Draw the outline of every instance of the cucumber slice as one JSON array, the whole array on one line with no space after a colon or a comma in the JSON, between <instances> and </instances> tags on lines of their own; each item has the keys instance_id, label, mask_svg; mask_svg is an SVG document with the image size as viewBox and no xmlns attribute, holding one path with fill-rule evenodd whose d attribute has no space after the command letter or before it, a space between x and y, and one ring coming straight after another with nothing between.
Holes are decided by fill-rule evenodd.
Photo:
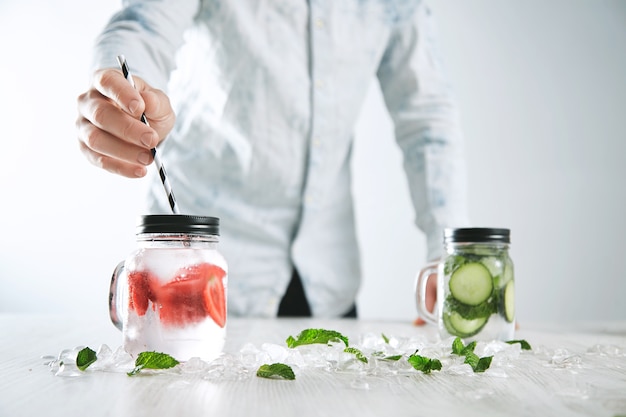
<instances>
[{"instance_id":1,"label":"cucumber slice","mask_svg":"<svg viewBox=\"0 0 626 417\"><path fill-rule=\"evenodd\" d=\"M503 292L504 292L503 298L504 302L504 312L506 320L510 323L514 321L515 317L515 292L514 281L510 280L506 285Z\"/></svg>"},{"instance_id":2,"label":"cucumber slice","mask_svg":"<svg viewBox=\"0 0 626 417\"><path fill-rule=\"evenodd\" d=\"M443 322L448 332L452 335L465 338L476 334L484 327L487 322L489 317L486 317L474 319L465 319L455 312L448 312L443 314Z\"/></svg>"},{"instance_id":3,"label":"cucumber slice","mask_svg":"<svg viewBox=\"0 0 626 417\"><path fill-rule=\"evenodd\" d=\"M472 306L478 305L488 300L492 294L493 290L493 279L487 268L481 263L474 262L467 263L458 268L450 277L449 286L451 294L454 298L463 303Z\"/></svg>"}]
</instances>

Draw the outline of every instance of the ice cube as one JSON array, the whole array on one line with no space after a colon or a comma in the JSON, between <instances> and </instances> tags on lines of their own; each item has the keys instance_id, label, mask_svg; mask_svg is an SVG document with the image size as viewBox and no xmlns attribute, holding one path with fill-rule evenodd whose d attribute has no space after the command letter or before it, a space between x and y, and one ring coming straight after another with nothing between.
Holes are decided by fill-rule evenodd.
<instances>
[{"instance_id":1,"label":"ice cube","mask_svg":"<svg viewBox=\"0 0 626 417\"><path fill-rule=\"evenodd\" d=\"M261 346L262 351L266 353L269 357L269 362L273 363L278 362L284 362L288 355L287 348L276 344L268 343L263 343Z\"/></svg>"}]
</instances>

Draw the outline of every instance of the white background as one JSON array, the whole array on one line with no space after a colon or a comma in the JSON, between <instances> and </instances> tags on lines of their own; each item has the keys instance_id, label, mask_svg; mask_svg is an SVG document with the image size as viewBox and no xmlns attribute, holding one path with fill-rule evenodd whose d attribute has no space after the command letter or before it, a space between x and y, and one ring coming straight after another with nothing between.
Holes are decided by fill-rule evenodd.
<instances>
[{"instance_id":1,"label":"white background","mask_svg":"<svg viewBox=\"0 0 626 417\"><path fill-rule=\"evenodd\" d=\"M576 321L590 319L626 319L626 275L624 271L626 224L626 163L626 2L619 0L465 0L434 0L430 2L439 24L441 47L458 100L467 144L470 214L474 225L512 228L512 257L516 263L518 320ZM115 177L88 164L78 150L75 131L76 97L86 88L92 41L119 4L115 1L42 0L10 1L0 1L0 123L2 130L0 161L0 312L90 313L107 321L108 282L114 265L134 249L134 221L140 212L145 182ZM356 129L354 190L363 258L364 280L358 303L361 318L414 319L413 282L415 273L425 262L425 240L415 226L399 152L393 140L391 125L374 82Z\"/></svg>"}]
</instances>

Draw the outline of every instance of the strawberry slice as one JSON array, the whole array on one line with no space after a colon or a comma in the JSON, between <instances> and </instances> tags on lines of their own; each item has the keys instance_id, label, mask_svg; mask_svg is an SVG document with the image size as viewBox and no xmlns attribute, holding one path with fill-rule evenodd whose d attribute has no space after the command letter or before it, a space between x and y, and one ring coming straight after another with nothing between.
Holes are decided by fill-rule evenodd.
<instances>
[{"instance_id":1,"label":"strawberry slice","mask_svg":"<svg viewBox=\"0 0 626 417\"><path fill-rule=\"evenodd\" d=\"M218 326L222 328L226 325L226 308L225 289L223 283L223 277L226 273L220 268L220 274L213 273L208 282L205 288L204 295L204 306L206 311Z\"/></svg>"},{"instance_id":2,"label":"strawberry slice","mask_svg":"<svg viewBox=\"0 0 626 417\"><path fill-rule=\"evenodd\" d=\"M129 299L129 309L135 311L140 316L145 315L149 304L149 299L151 298L150 283L149 285L150 277L150 273L143 271L133 271L128 273Z\"/></svg>"},{"instance_id":3,"label":"strawberry slice","mask_svg":"<svg viewBox=\"0 0 626 417\"><path fill-rule=\"evenodd\" d=\"M157 297L159 308L159 315L161 322L165 325L181 326L187 324L195 323L203 320L206 315L203 305L202 295L206 280L201 277L188 275L183 277L177 276L176 279L163 285L159 288Z\"/></svg>"},{"instance_id":4,"label":"strawberry slice","mask_svg":"<svg viewBox=\"0 0 626 417\"><path fill-rule=\"evenodd\" d=\"M203 263L180 269L173 280L162 286L158 290L157 298L159 306L159 316L163 324L181 326L202 321L208 313L219 326L219 319L222 323L220 327L224 326L226 316L223 285L221 285L221 299L224 305L222 314L220 308L207 308L206 296L207 288L214 286L210 283L217 277L221 277L217 280L221 283L221 279L225 274L224 270L214 265ZM211 296L217 298L217 293Z\"/></svg>"},{"instance_id":5,"label":"strawberry slice","mask_svg":"<svg viewBox=\"0 0 626 417\"><path fill-rule=\"evenodd\" d=\"M225 290L223 280L226 273L222 268L216 265L207 263L203 263L190 267L189 269L202 276L207 280L204 290L203 298L205 314L209 315L217 325L223 328L226 323L226 305Z\"/></svg>"}]
</instances>

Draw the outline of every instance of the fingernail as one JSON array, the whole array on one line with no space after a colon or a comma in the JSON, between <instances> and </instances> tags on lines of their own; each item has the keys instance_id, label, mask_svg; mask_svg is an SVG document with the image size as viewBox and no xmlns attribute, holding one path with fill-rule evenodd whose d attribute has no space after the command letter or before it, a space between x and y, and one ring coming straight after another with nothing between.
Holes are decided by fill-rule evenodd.
<instances>
[{"instance_id":1,"label":"fingernail","mask_svg":"<svg viewBox=\"0 0 626 417\"><path fill-rule=\"evenodd\" d=\"M134 115L137 110L138 109L140 104L138 100L133 100L129 103L128 108L130 113Z\"/></svg>"},{"instance_id":2,"label":"fingernail","mask_svg":"<svg viewBox=\"0 0 626 417\"><path fill-rule=\"evenodd\" d=\"M137 168L134 173L135 173L135 176L140 178L145 176L146 172L145 168Z\"/></svg>"},{"instance_id":3,"label":"fingernail","mask_svg":"<svg viewBox=\"0 0 626 417\"><path fill-rule=\"evenodd\" d=\"M142 135L140 139L142 144L147 147L150 148L154 147L153 143L157 141L156 140L154 133L148 132L147 132L143 134Z\"/></svg>"},{"instance_id":4,"label":"fingernail","mask_svg":"<svg viewBox=\"0 0 626 417\"><path fill-rule=\"evenodd\" d=\"M142 152L138 155L137 159L140 163L144 165L148 165L150 162L150 154L146 152Z\"/></svg>"}]
</instances>

